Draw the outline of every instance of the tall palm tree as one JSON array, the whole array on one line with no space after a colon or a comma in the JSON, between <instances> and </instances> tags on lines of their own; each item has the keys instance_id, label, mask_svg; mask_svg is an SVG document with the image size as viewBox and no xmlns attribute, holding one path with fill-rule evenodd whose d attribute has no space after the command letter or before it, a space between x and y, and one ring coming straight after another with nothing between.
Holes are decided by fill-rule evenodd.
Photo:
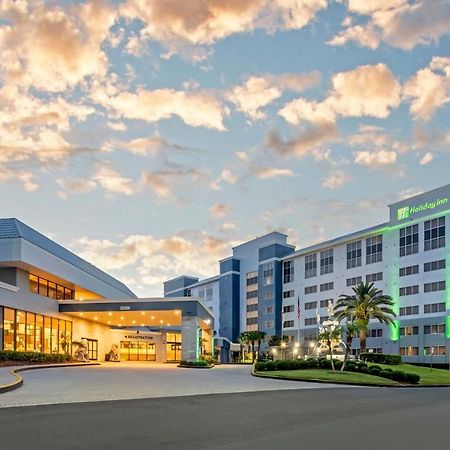
<instances>
[{"instance_id":1,"label":"tall palm tree","mask_svg":"<svg viewBox=\"0 0 450 450\"><path fill-rule=\"evenodd\" d=\"M266 333L265 332L257 331L248 331L246 332L247 338L251 345L252 357L252 362L254 362L255 356L255 343L258 342L258 352L262 341L266 335Z\"/></svg>"},{"instance_id":2,"label":"tall palm tree","mask_svg":"<svg viewBox=\"0 0 450 450\"><path fill-rule=\"evenodd\" d=\"M341 336L341 330L340 327L328 329L322 328L317 338L318 341L324 343L327 347L330 358L332 370L335 372L335 369L333 357L333 345L340 340Z\"/></svg>"},{"instance_id":3,"label":"tall palm tree","mask_svg":"<svg viewBox=\"0 0 450 450\"><path fill-rule=\"evenodd\" d=\"M341 295L338 300L334 308L335 318L341 321L346 318L351 321L354 321L358 327L360 340L360 352L364 353L366 349L367 330L370 319L376 319L381 323L389 324L394 322L397 313L391 308L395 305L390 295L385 295L378 289L374 287L374 283L361 283L352 287L354 295Z\"/></svg>"},{"instance_id":4,"label":"tall palm tree","mask_svg":"<svg viewBox=\"0 0 450 450\"><path fill-rule=\"evenodd\" d=\"M351 351L352 341L356 334L359 330L357 323L353 321L348 321L345 328L346 333L345 354L343 363L341 368L341 372L343 372L345 368L346 363L349 357Z\"/></svg>"},{"instance_id":5,"label":"tall palm tree","mask_svg":"<svg viewBox=\"0 0 450 450\"><path fill-rule=\"evenodd\" d=\"M240 344L240 355L242 359L242 362L244 362L244 352L243 350L244 346L248 344L249 343L248 332L243 332L239 334L238 339L238 340Z\"/></svg>"}]
</instances>

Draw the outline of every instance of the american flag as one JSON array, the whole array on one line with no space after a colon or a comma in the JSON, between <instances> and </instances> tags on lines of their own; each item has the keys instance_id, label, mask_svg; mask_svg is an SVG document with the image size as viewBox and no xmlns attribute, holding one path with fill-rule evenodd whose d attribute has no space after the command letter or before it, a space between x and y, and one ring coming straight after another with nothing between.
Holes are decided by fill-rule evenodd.
<instances>
[{"instance_id":1,"label":"american flag","mask_svg":"<svg viewBox=\"0 0 450 450\"><path fill-rule=\"evenodd\" d=\"M298 297L297 308L297 318L300 318L301 314L300 303L299 295Z\"/></svg>"}]
</instances>

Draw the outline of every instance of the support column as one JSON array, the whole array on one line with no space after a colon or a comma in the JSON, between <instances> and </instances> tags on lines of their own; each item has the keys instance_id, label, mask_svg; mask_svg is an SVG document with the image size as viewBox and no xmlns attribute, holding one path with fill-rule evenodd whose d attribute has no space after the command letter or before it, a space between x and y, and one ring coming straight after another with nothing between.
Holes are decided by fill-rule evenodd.
<instances>
[{"instance_id":1,"label":"support column","mask_svg":"<svg viewBox=\"0 0 450 450\"><path fill-rule=\"evenodd\" d=\"M182 360L193 361L197 359L198 355L198 317L184 316L182 318L182 325L181 329L182 339Z\"/></svg>"}]
</instances>

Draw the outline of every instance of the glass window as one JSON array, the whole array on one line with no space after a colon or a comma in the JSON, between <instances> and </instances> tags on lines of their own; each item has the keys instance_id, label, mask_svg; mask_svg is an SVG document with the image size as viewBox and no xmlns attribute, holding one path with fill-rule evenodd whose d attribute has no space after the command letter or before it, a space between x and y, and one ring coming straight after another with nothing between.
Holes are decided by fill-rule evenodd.
<instances>
[{"instance_id":1,"label":"glass window","mask_svg":"<svg viewBox=\"0 0 450 450\"><path fill-rule=\"evenodd\" d=\"M366 239L366 264L370 264L382 261L382 235L378 235Z\"/></svg>"},{"instance_id":2,"label":"glass window","mask_svg":"<svg viewBox=\"0 0 450 450\"><path fill-rule=\"evenodd\" d=\"M39 281L37 276L30 274L29 277L29 288L30 292L37 294L39 293Z\"/></svg>"},{"instance_id":3,"label":"glass window","mask_svg":"<svg viewBox=\"0 0 450 450\"><path fill-rule=\"evenodd\" d=\"M418 253L418 247L419 240L418 229L418 225L417 224L400 229L400 237L399 241L400 251L400 257Z\"/></svg>"},{"instance_id":4,"label":"glass window","mask_svg":"<svg viewBox=\"0 0 450 450\"><path fill-rule=\"evenodd\" d=\"M441 217L435 219L429 220L424 222L424 251L440 248L445 247L445 217Z\"/></svg>"},{"instance_id":5,"label":"glass window","mask_svg":"<svg viewBox=\"0 0 450 450\"><path fill-rule=\"evenodd\" d=\"M46 296L47 296L48 292L47 287L48 289L48 284L47 280L40 278L39 279L39 295Z\"/></svg>"},{"instance_id":6,"label":"glass window","mask_svg":"<svg viewBox=\"0 0 450 450\"><path fill-rule=\"evenodd\" d=\"M347 269L354 268L360 266L361 266L362 260L362 251L361 242L360 240L349 244L347 244Z\"/></svg>"},{"instance_id":7,"label":"glass window","mask_svg":"<svg viewBox=\"0 0 450 450\"><path fill-rule=\"evenodd\" d=\"M331 249L320 252L320 271L321 275L328 274L333 272L334 258L333 253L333 249Z\"/></svg>"},{"instance_id":8,"label":"glass window","mask_svg":"<svg viewBox=\"0 0 450 450\"><path fill-rule=\"evenodd\" d=\"M15 338L14 339L15 329L15 311L16 310L4 307L4 327L3 331L4 337L4 344L3 348L6 350L14 350Z\"/></svg>"},{"instance_id":9,"label":"glass window","mask_svg":"<svg viewBox=\"0 0 450 450\"><path fill-rule=\"evenodd\" d=\"M48 285L48 297L51 298L56 299L56 283L50 282L49 280Z\"/></svg>"},{"instance_id":10,"label":"glass window","mask_svg":"<svg viewBox=\"0 0 450 450\"><path fill-rule=\"evenodd\" d=\"M35 349L35 314L33 313L27 312L26 315L26 351L34 351Z\"/></svg>"},{"instance_id":11,"label":"glass window","mask_svg":"<svg viewBox=\"0 0 450 450\"><path fill-rule=\"evenodd\" d=\"M59 333L58 324L59 320L52 317L51 322L51 353L58 353L59 341Z\"/></svg>"},{"instance_id":12,"label":"glass window","mask_svg":"<svg viewBox=\"0 0 450 450\"><path fill-rule=\"evenodd\" d=\"M294 280L294 261L285 261L283 265L283 282L286 283L293 282Z\"/></svg>"},{"instance_id":13,"label":"glass window","mask_svg":"<svg viewBox=\"0 0 450 450\"><path fill-rule=\"evenodd\" d=\"M305 256L305 278L309 278L314 277L317 275L317 254L315 253L310 255Z\"/></svg>"},{"instance_id":14,"label":"glass window","mask_svg":"<svg viewBox=\"0 0 450 450\"><path fill-rule=\"evenodd\" d=\"M49 317L45 316L44 319L44 344L43 348L45 353L51 353L52 351L51 341L52 337L51 326L51 320L53 320Z\"/></svg>"},{"instance_id":15,"label":"glass window","mask_svg":"<svg viewBox=\"0 0 450 450\"><path fill-rule=\"evenodd\" d=\"M21 311L16 311L16 342L15 351L26 351L26 316L25 312Z\"/></svg>"},{"instance_id":16,"label":"glass window","mask_svg":"<svg viewBox=\"0 0 450 450\"><path fill-rule=\"evenodd\" d=\"M263 264L263 283L264 285L268 285L273 284L274 280L274 267L272 262L268 263Z\"/></svg>"},{"instance_id":17,"label":"glass window","mask_svg":"<svg viewBox=\"0 0 450 450\"><path fill-rule=\"evenodd\" d=\"M63 300L64 298L64 287L59 285L57 285L56 299L59 300Z\"/></svg>"},{"instance_id":18,"label":"glass window","mask_svg":"<svg viewBox=\"0 0 450 450\"><path fill-rule=\"evenodd\" d=\"M44 351L43 347L44 337L44 319L42 315L40 315L36 314L36 330L35 334L36 338L35 343L35 347L36 351L40 352Z\"/></svg>"}]
</instances>

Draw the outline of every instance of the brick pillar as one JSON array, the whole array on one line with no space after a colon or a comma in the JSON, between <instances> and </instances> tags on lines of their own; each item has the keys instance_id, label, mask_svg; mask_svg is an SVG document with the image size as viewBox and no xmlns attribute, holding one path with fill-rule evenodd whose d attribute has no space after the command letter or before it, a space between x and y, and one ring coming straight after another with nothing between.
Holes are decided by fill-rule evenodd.
<instances>
[{"instance_id":1,"label":"brick pillar","mask_svg":"<svg viewBox=\"0 0 450 450\"><path fill-rule=\"evenodd\" d=\"M182 342L182 360L192 361L197 359L197 355L198 341L197 337L198 335L197 331L198 327L198 317L182 316L181 338Z\"/></svg>"}]
</instances>

